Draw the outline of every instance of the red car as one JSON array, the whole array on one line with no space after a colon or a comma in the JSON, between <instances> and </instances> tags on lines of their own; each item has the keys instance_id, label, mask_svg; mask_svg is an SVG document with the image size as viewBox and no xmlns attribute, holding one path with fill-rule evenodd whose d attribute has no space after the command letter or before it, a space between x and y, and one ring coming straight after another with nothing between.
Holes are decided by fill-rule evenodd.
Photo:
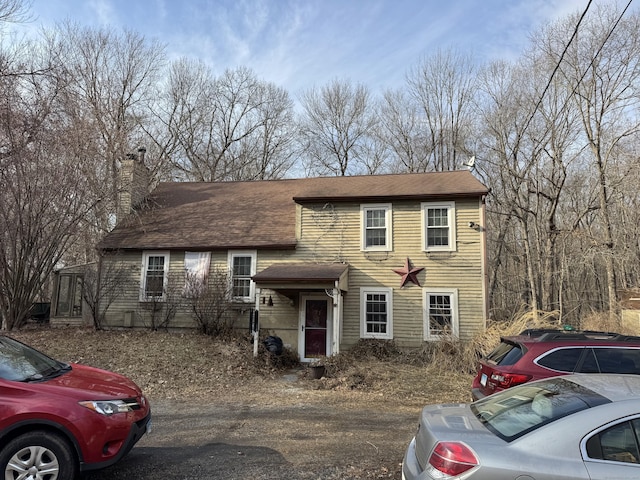
<instances>
[{"instance_id":1,"label":"red car","mask_svg":"<svg viewBox=\"0 0 640 480\"><path fill-rule=\"evenodd\" d=\"M44 479L73 480L82 472L108 467L124 457L150 427L150 407L140 388L133 382L122 375L78 364L66 364L53 359L26 345L6 336L0 336L0 478L13 479Z\"/></svg>"},{"instance_id":2,"label":"red car","mask_svg":"<svg viewBox=\"0 0 640 480\"><path fill-rule=\"evenodd\" d=\"M476 400L522 383L554 376L575 373L625 373L640 374L640 337L622 335L614 333L588 331L538 330L525 330L520 335L501 338L501 343L486 357L480 360L477 374L472 383L472 398Z\"/></svg>"}]
</instances>

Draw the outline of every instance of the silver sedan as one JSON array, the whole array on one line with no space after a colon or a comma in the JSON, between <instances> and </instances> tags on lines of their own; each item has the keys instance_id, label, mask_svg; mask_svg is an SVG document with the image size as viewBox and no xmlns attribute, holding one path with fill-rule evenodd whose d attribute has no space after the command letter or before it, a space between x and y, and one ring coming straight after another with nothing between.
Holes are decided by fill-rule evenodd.
<instances>
[{"instance_id":1,"label":"silver sedan","mask_svg":"<svg viewBox=\"0 0 640 480\"><path fill-rule=\"evenodd\" d=\"M454 479L491 480L634 479L640 479L640 375L585 374L556 377L526 384L503 391L469 404L450 404L426 406L422 412L417 433L407 448L402 467L402 480Z\"/></svg>"}]
</instances>

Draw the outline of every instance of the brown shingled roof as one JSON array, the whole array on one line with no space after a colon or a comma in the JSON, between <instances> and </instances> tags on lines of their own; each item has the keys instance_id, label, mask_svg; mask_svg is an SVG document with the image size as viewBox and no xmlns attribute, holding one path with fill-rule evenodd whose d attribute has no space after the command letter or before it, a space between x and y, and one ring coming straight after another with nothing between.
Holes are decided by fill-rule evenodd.
<instances>
[{"instance_id":1,"label":"brown shingled roof","mask_svg":"<svg viewBox=\"0 0 640 480\"><path fill-rule=\"evenodd\" d=\"M390 201L394 199L410 199L423 200L447 197L471 197L485 195L489 191L468 170L435 173L291 179L247 182L184 182L162 183L150 194L147 208L125 218L98 246L102 249L189 249L193 250L246 248L273 249L295 248L295 203L337 201Z\"/></svg>"}]
</instances>

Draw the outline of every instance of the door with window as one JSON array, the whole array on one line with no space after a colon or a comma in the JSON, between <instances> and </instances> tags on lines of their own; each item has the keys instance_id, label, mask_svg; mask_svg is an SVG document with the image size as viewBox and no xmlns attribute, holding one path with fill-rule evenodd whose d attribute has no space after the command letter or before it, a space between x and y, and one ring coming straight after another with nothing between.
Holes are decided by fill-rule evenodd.
<instances>
[{"instance_id":1,"label":"door with window","mask_svg":"<svg viewBox=\"0 0 640 480\"><path fill-rule=\"evenodd\" d=\"M325 295L303 295L301 301L302 308L300 322L299 349L302 360L311 360L323 356L327 356L331 354L331 346L332 318L330 305L331 305L330 299Z\"/></svg>"},{"instance_id":2,"label":"door with window","mask_svg":"<svg viewBox=\"0 0 640 480\"><path fill-rule=\"evenodd\" d=\"M78 317L82 316L82 301L83 275L79 274L60 274L57 289L57 296L56 301L55 316L62 317Z\"/></svg>"}]
</instances>

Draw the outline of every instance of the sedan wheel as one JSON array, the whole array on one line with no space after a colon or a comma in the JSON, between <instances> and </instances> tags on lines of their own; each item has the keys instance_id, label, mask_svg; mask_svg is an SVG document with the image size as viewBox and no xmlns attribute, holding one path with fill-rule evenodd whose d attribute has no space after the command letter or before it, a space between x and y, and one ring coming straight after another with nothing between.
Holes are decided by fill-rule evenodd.
<instances>
[{"instance_id":1,"label":"sedan wheel","mask_svg":"<svg viewBox=\"0 0 640 480\"><path fill-rule=\"evenodd\" d=\"M35 480L74 480L77 473L77 463L67 442L58 435L45 432L28 432L16 438L7 444L0 454L0 466L4 474L4 480L30 479Z\"/></svg>"}]
</instances>

